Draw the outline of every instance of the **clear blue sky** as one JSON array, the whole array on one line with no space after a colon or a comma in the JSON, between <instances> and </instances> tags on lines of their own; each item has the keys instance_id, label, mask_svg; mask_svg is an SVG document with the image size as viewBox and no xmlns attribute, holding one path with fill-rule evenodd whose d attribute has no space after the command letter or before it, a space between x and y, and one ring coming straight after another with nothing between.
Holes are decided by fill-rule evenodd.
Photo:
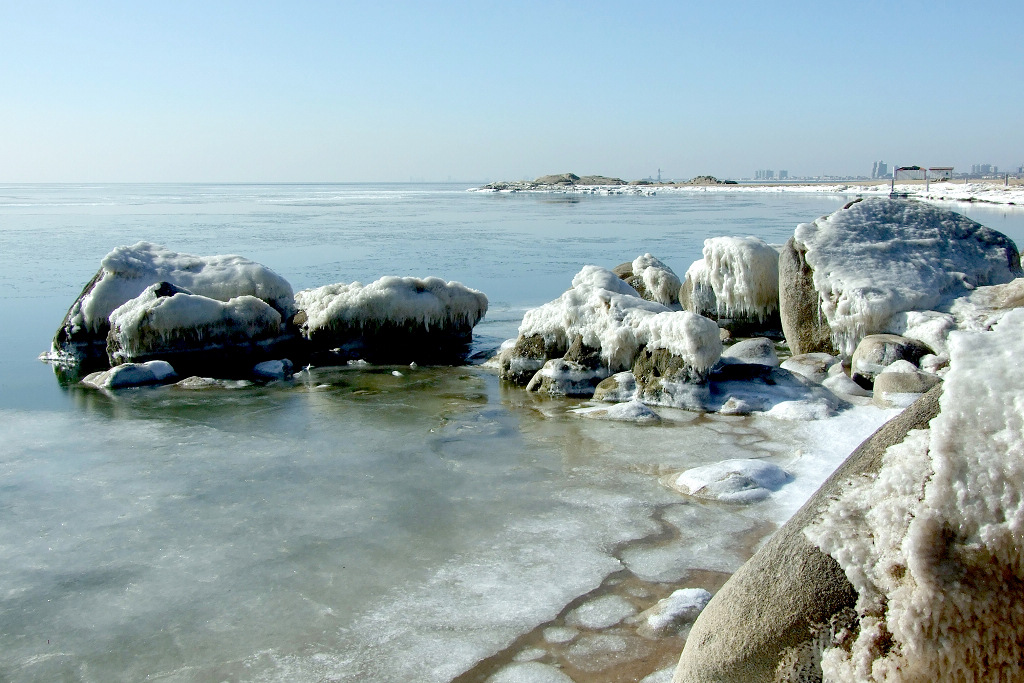
<instances>
[{"instance_id":1,"label":"clear blue sky","mask_svg":"<svg viewBox=\"0 0 1024 683\"><path fill-rule=\"evenodd\" d=\"M311 3L227 2L35 2L0 0L0 182L187 181L368 181L513 179L566 171L638 178L650 175L744 177L761 168L788 169L793 175L868 174L873 161L966 167L978 162L1017 167L1024 162L1023 2L621 2Z\"/></svg>"}]
</instances>

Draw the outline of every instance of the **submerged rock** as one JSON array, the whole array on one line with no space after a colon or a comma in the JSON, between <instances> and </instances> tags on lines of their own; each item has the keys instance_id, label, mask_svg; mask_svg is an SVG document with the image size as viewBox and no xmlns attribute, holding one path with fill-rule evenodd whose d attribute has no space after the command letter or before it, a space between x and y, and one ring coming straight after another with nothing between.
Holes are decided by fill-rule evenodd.
<instances>
[{"instance_id":1,"label":"submerged rock","mask_svg":"<svg viewBox=\"0 0 1024 683\"><path fill-rule=\"evenodd\" d=\"M682 492L692 496L727 502L746 503L762 500L788 481L791 477L782 468L763 460L741 459L732 459L687 470L671 480L672 486Z\"/></svg>"},{"instance_id":2,"label":"submerged rock","mask_svg":"<svg viewBox=\"0 0 1024 683\"><path fill-rule=\"evenodd\" d=\"M896 313L915 310L930 310L977 287L1006 283L1022 274L1017 248L1006 236L953 212L915 201L892 199L865 199L812 222L799 225L780 257L780 311L785 336L793 354L818 352L851 354L863 336L891 331L890 321Z\"/></svg>"},{"instance_id":3,"label":"submerged rock","mask_svg":"<svg viewBox=\"0 0 1024 683\"><path fill-rule=\"evenodd\" d=\"M129 363L117 366L106 371L94 372L82 379L83 384L103 389L117 389L169 383L174 382L178 376L173 367L165 361L156 360L143 363Z\"/></svg>"}]
</instances>

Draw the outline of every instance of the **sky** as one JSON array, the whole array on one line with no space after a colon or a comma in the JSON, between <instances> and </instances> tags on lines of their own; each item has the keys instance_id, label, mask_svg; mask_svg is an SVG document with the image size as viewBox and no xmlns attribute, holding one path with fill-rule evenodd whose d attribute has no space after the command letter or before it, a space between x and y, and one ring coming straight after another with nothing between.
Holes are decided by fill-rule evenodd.
<instances>
[{"instance_id":1,"label":"sky","mask_svg":"<svg viewBox=\"0 0 1024 683\"><path fill-rule=\"evenodd\" d=\"M792 176L867 175L876 159L895 165L955 166L959 171L984 162L1014 169L1024 163L1024 51L1018 46L1024 23L1024 3L1006 2L655 2L285 2L61 2L0 0L0 182L296 182L513 180L569 171L634 179L652 176L744 178L761 169L787 169Z\"/></svg>"}]
</instances>

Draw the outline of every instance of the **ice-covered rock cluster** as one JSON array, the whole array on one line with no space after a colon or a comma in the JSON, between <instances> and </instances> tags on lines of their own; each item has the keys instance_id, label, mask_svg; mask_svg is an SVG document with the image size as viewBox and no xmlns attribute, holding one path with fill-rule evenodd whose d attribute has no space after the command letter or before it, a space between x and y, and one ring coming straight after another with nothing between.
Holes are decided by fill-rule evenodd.
<instances>
[{"instance_id":1,"label":"ice-covered rock cluster","mask_svg":"<svg viewBox=\"0 0 1024 683\"><path fill-rule=\"evenodd\" d=\"M287 376L295 362L343 363L354 358L367 358L379 362L459 362L464 356L473 328L487 310L487 297L458 283L435 278L387 277L365 286L359 283L330 285L293 294L291 284L268 268L238 256L197 256L183 254L146 242L116 248L102 260L101 267L71 307L56 334L48 359L106 373L91 377L90 384L107 388L152 383L171 381L172 372L152 372L151 361L170 363L183 374L211 373L219 377L248 376L263 382ZM116 370L126 364L133 370Z\"/></svg>"}]
</instances>

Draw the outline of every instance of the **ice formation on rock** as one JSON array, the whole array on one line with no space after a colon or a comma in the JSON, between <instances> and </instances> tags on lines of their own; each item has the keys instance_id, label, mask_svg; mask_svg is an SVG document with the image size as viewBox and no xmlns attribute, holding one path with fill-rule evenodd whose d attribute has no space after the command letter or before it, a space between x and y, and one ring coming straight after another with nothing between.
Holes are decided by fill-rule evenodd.
<instances>
[{"instance_id":1,"label":"ice formation on rock","mask_svg":"<svg viewBox=\"0 0 1024 683\"><path fill-rule=\"evenodd\" d=\"M471 334L472 329L486 313L488 302L485 294L456 282L448 282L436 277L425 278L386 276L366 285L356 282L349 284L333 284L296 293L295 298L298 307L307 317L301 327L304 337L315 341L318 337L331 336L332 332L372 333L381 329L411 329L463 336Z\"/></svg>"},{"instance_id":2,"label":"ice formation on rock","mask_svg":"<svg viewBox=\"0 0 1024 683\"><path fill-rule=\"evenodd\" d=\"M1019 680L1024 674L1024 599L1019 588L1024 582L1024 411L1017 368L1024 349L1024 309L1006 314L990 333L955 332L950 335L951 363L941 398L941 411L926 430L914 431L901 443L887 449L878 475L852 484L829 507L821 520L806 531L807 537L839 562L858 593L859 632L844 646L826 650L822 666L828 681Z\"/></svg>"},{"instance_id":3,"label":"ice formation on rock","mask_svg":"<svg viewBox=\"0 0 1024 683\"><path fill-rule=\"evenodd\" d=\"M793 239L806 249L806 262L813 270L813 283L820 299L820 308L830 326L834 343L843 353L851 354L860 338L867 334L887 331L889 321L895 313L914 310L933 310L940 304L980 286L1006 283L1021 274L1018 251L1008 238L957 213L909 200L865 199L812 222L797 226Z\"/></svg>"},{"instance_id":4,"label":"ice formation on rock","mask_svg":"<svg viewBox=\"0 0 1024 683\"><path fill-rule=\"evenodd\" d=\"M703 249L703 258L693 263L687 271L686 279L692 287L694 304L688 309L700 313L699 302L705 301L713 305L719 317L733 317L754 318L762 322L778 309L779 297L778 251L757 237L724 237L706 238Z\"/></svg>"},{"instance_id":5,"label":"ice formation on rock","mask_svg":"<svg viewBox=\"0 0 1024 683\"><path fill-rule=\"evenodd\" d=\"M633 277L643 283L644 290L647 294L646 298L670 306L678 304L681 282L673 270L661 261L649 253L645 254L636 258L632 263L632 269Z\"/></svg>"},{"instance_id":6,"label":"ice formation on rock","mask_svg":"<svg viewBox=\"0 0 1024 683\"><path fill-rule=\"evenodd\" d=\"M714 322L689 312L672 310L662 304L642 299L634 289L610 271L596 266L586 266L573 278L573 286L558 299L526 312L519 330L521 337L540 336L549 346L565 348L579 335L584 345L599 350L601 358L611 373L629 369L641 348L664 349L681 358L700 372L711 368L720 356L722 347L717 326Z\"/></svg>"},{"instance_id":7,"label":"ice formation on rock","mask_svg":"<svg viewBox=\"0 0 1024 683\"><path fill-rule=\"evenodd\" d=\"M733 459L686 470L672 481L674 487L693 496L731 502L752 502L764 499L774 490L786 483L790 477L783 469L769 462L750 459Z\"/></svg>"},{"instance_id":8,"label":"ice formation on rock","mask_svg":"<svg viewBox=\"0 0 1024 683\"><path fill-rule=\"evenodd\" d=\"M68 314L68 320L73 327L96 331L103 330L112 311L142 293L148 286L163 281L188 290L192 293L223 301L243 295L250 295L265 301L285 317L294 313L293 292L289 282L264 266L236 255L197 256L175 252L149 242L139 242L134 245L118 247L105 256L94 280Z\"/></svg>"},{"instance_id":9,"label":"ice formation on rock","mask_svg":"<svg viewBox=\"0 0 1024 683\"><path fill-rule=\"evenodd\" d=\"M280 313L262 300L250 295L238 296L225 301L179 291L171 296L159 296L160 283L149 287L139 296L124 303L109 314L108 356L112 365L158 354L247 345L255 341L275 337L280 333L282 320Z\"/></svg>"}]
</instances>

